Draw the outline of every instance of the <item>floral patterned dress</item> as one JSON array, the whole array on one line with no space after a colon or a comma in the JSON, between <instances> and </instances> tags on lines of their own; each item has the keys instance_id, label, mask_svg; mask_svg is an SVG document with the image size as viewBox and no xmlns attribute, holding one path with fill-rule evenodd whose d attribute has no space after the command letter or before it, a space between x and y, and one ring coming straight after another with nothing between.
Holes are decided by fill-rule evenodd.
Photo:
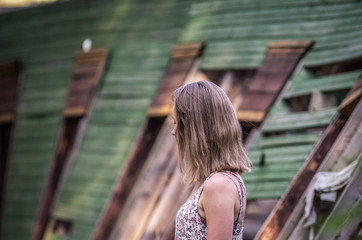
<instances>
[{"instance_id":1,"label":"floral patterned dress","mask_svg":"<svg viewBox=\"0 0 362 240\"><path fill-rule=\"evenodd\" d=\"M198 205L199 199L204 188L204 186L207 181L214 173L205 180L201 186L193 196L186 202L182 205L178 212L176 216L175 237L176 240L207 240L207 226L206 219L202 218L199 214L198 209ZM233 231L233 235L232 240L241 240L243 233L243 227L244 217L245 216L241 217L243 210L244 206L242 204L244 200L246 193L244 185L242 180L240 176L230 171L224 172L219 172L229 177L235 184L238 190L240 201L240 211L237 219L234 224ZM238 181L235 180L231 175L235 176Z\"/></svg>"}]
</instances>

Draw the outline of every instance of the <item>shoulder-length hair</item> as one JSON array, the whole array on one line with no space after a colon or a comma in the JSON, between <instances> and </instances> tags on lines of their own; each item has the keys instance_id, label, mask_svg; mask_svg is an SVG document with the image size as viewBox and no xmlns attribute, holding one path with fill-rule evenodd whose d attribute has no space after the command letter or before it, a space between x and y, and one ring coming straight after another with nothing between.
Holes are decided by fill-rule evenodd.
<instances>
[{"instance_id":1,"label":"shoulder-length hair","mask_svg":"<svg viewBox=\"0 0 362 240\"><path fill-rule=\"evenodd\" d=\"M178 144L179 152L179 167L185 181L190 183L205 180L212 172L228 170L241 173L250 172L250 162L242 144L242 134L241 127L236 116L235 111L229 99L223 90L214 83L206 81L200 81L191 83L176 89L172 97L174 104L174 113L177 125L175 136Z\"/></svg>"}]
</instances>

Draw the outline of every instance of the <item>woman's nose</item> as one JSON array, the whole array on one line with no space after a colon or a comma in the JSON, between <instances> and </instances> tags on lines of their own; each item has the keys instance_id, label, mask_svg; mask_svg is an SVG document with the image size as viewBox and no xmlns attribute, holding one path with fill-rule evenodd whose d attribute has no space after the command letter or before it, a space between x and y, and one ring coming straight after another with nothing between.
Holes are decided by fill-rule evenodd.
<instances>
[{"instance_id":1,"label":"woman's nose","mask_svg":"<svg viewBox=\"0 0 362 240\"><path fill-rule=\"evenodd\" d=\"M174 127L171 133L174 137L175 136L176 128L177 127Z\"/></svg>"}]
</instances>

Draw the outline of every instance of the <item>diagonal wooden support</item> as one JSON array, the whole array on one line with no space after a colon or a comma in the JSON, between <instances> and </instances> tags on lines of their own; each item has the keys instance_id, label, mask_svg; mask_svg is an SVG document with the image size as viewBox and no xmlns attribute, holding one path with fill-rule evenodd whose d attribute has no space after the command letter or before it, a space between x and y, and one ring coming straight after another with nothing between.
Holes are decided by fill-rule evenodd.
<instances>
[{"instance_id":1,"label":"diagonal wooden support","mask_svg":"<svg viewBox=\"0 0 362 240\"><path fill-rule=\"evenodd\" d=\"M12 143L12 138L14 130L14 125L17 106L18 92L20 79L19 78L19 73L21 69L20 63L17 59L4 62L0 63L0 230L1 228L1 218L3 214L3 208L6 185L7 172L10 162L9 156L10 150Z\"/></svg>"},{"instance_id":2,"label":"diagonal wooden support","mask_svg":"<svg viewBox=\"0 0 362 240\"><path fill-rule=\"evenodd\" d=\"M337 138L341 132L352 112L348 111L344 112L343 109L354 109L359 101L348 101L349 104L341 105L338 112L335 115L332 121L319 141L313 151L292 182L262 227L259 231L254 239L260 240L269 239L277 239L282 231L285 225L288 222L291 215L315 174L323 163L323 161ZM359 88L359 87L352 89L346 96L345 101L351 98ZM358 85L359 80L356 85Z\"/></svg>"},{"instance_id":3,"label":"diagonal wooden support","mask_svg":"<svg viewBox=\"0 0 362 240\"><path fill-rule=\"evenodd\" d=\"M171 98L173 91L184 83L196 63L196 59L201 55L204 46L201 42L193 44L183 44L174 46L172 49L169 63L162 78L157 91L147 113L146 123L140 131L137 139L134 144L132 149L129 154L125 165L115 186L109 201L105 207L103 214L93 236L93 240L102 240L108 238L114 228L118 231L119 224L115 224L120 214L126 215L131 210L129 206L125 209L129 197L144 166L149 160L149 155L159 132L166 127L162 125L163 120L171 114L172 102ZM137 216L143 222L138 222L137 218L129 218L126 223L121 223L126 225L127 229L120 233L120 238L125 239L136 239L142 232L154 203L155 198L151 196L157 196L158 192L153 190L164 183L165 177L168 173L164 171L159 172L161 175L159 179L154 176L149 176L149 182L138 191L147 192L148 199L137 199L137 207L133 208L132 216ZM171 160L160 157L156 163L155 168L162 166L167 170ZM162 119L157 126L153 126L148 123L156 119ZM169 144L169 140L164 142L165 146ZM164 125L170 124L166 119ZM151 130L157 127L157 131ZM167 131L170 133L172 129ZM151 140L147 140L151 136Z\"/></svg>"},{"instance_id":4,"label":"diagonal wooden support","mask_svg":"<svg viewBox=\"0 0 362 240\"><path fill-rule=\"evenodd\" d=\"M60 184L60 180L63 174L63 170L67 163L69 156L73 149L77 135L82 134L79 130L80 123L85 116L89 109L90 104L94 95L94 91L99 81L104 68L108 52L108 49L96 49L89 52L78 51L75 55L75 64L69 88L65 106L63 112L63 119L56 145L55 151L43 192L31 238L33 240L38 240L43 238L50 218L50 210L55 200L55 196Z\"/></svg>"},{"instance_id":5,"label":"diagonal wooden support","mask_svg":"<svg viewBox=\"0 0 362 240\"><path fill-rule=\"evenodd\" d=\"M243 95L242 101L239 106L237 111L237 115L240 121L255 122L261 123L265 117L268 110L274 102L287 81L291 76L301 60L313 45L313 41L305 40L307 41L291 41L271 42L269 43L265 59L262 64L262 65L258 70L254 79L249 88Z\"/></svg>"}]
</instances>

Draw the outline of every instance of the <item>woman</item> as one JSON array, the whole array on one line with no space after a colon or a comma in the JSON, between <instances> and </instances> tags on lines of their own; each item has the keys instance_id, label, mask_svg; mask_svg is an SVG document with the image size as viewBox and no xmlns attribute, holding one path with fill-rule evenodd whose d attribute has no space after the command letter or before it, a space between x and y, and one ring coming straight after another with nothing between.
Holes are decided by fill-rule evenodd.
<instances>
[{"instance_id":1,"label":"woman","mask_svg":"<svg viewBox=\"0 0 362 240\"><path fill-rule=\"evenodd\" d=\"M246 202L246 192L240 174L250 171L250 163L242 145L242 135L240 126L231 102L223 90L213 83L205 81L201 81L188 84L177 89L173 95L174 108L173 117L175 124L172 134L176 137L179 151L179 167L184 179L191 183L197 183L187 202L181 207L176 216L176 224L175 239L198 239L219 240L242 239L243 224Z\"/></svg>"}]
</instances>

